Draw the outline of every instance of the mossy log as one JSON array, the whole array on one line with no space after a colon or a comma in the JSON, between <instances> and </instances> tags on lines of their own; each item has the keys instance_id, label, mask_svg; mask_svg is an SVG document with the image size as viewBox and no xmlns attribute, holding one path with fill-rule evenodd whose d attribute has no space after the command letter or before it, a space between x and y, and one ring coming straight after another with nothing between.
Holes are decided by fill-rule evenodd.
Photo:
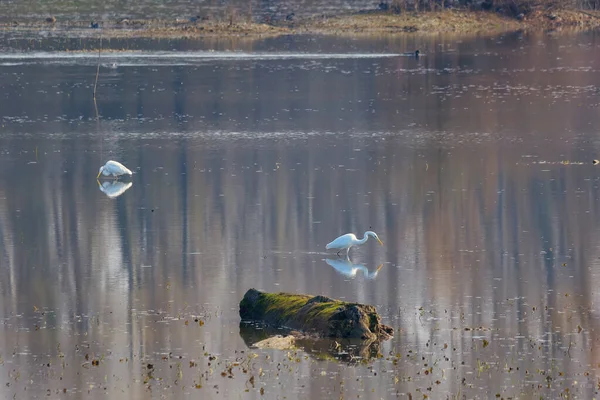
<instances>
[{"instance_id":1,"label":"mossy log","mask_svg":"<svg viewBox=\"0 0 600 400\"><path fill-rule=\"evenodd\" d=\"M272 326L299 330L306 333L323 337L368 339L369 340L390 338L393 334L393 328L382 324L374 306L345 302L322 296L315 296L284 293L267 293L250 288L240 303L240 316L243 321L260 321Z\"/></svg>"}]
</instances>

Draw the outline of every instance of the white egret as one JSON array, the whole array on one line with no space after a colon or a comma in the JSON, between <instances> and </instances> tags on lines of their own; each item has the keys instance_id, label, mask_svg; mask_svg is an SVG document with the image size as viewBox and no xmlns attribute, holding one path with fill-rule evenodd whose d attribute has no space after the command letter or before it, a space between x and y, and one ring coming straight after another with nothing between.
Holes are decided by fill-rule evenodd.
<instances>
[{"instance_id":1,"label":"white egret","mask_svg":"<svg viewBox=\"0 0 600 400\"><path fill-rule=\"evenodd\" d=\"M334 249L338 250L337 254L339 255L339 252L345 248L347 252L346 256L348 256L350 248L353 246L364 244L368 239L369 235L373 237L383 246L383 243L375 232L370 231L366 231L362 240L357 239L357 238L353 233L349 233L341 236L337 238L330 243L326 245L326 249Z\"/></svg>"},{"instance_id":2,"label":"white egret","mask_svg":"<svg viewBox=\"0 0 600 400\"><path fill-rule=\"evenodd\" d=\"M356 275L358 270L362 271L366 279L375 279L380 269L382 268L383 264L380 264L374 272L370 272L368 268L361 264L355 264L351 262L347 259L331 259L327 258L325 260L327 264L334 268L337 272L350 278L354 278Z\"/></svg>"},{"instance_id":3,"label":"white egret","mask_svg":"<svg viewBox=\"0 0 600 400\"><path fill-rule=\"evenodd\" d=\"M109 176L111 175L116 178L122 175L132 175L132 171L131 171L122 164L116 161L108 160L104 166L100 167L99 172L97 178L99 178L101 174L105 176Z\"/></svg>"}]
</instances>

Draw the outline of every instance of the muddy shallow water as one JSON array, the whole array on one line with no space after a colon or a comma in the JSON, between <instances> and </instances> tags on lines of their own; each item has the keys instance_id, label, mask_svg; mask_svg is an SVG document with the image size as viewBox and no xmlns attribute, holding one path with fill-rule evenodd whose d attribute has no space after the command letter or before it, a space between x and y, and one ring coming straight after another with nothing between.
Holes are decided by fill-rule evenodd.
<instances>
[{"instance_id":1,"label":"muddy shallow water","mask_svg":"<svg viewBox=\"0 0 600 400\"><path fill-rule=\"evenodd\" d=\"M96 113L92 97L97 53L72 51L95 49L95 41L9 38L0 42L0 392L6 398L172 397L231 398L485 398L594 397L600 381L599 241L600 202L598 141L600 82L597 35L512 34L490 39L354 39L307 37L249 40L108 42L104 46L124 51L102 54ZM396 337L378 347L320 342L294 352L248 348L265 333L240 324L237 306L247 288L310 293L376 305L386 324L396 328ZM377 231L386 246L370 241L350 253L350 262L325 251L324 245L342 233ZM108 159L119 160L135 172L126 182L96 182L97 169ZM401 54L417 47L427 54L419 59Z\"/></svg>"}]
</instances>

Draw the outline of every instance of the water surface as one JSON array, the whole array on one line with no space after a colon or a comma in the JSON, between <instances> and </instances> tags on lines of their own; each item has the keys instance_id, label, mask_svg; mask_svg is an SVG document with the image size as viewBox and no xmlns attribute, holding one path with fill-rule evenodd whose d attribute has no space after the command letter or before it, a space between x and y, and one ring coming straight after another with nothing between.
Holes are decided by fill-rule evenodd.
<instances>
[{"instance_id":1,"label":"water surface","mask_svg":"<svg viewBox=\"0 0 600 400\"><path fill-rule=\"evenodd\" d=\"M108 397L297 398L429 398L519 398L594 397L600 377L598 343L599 222L598 142L600 80L597 35L516 34L486 39L353 39L309 37L229 41L110 42L109 47L128 51L102 55L96 108L91 96L96 70L95 57L72 50L94 49L94 41L5 40L0 57L0 378L2 397ZM310 293L376 305L385 323L397 329L394 339L368 351L339 350L323 344L295 352L249 349L258 333L239 325L238 302L251 287L264 290ZM337 235L371 229L381 235L384 248L372 241L350 252L350 261L340 260L323 247ZM96 182L97 170L107 159L119 160L135 172L130 183ZM397 55L417 48L427 53L419 59Z\"/></svg>"}]
</instances>

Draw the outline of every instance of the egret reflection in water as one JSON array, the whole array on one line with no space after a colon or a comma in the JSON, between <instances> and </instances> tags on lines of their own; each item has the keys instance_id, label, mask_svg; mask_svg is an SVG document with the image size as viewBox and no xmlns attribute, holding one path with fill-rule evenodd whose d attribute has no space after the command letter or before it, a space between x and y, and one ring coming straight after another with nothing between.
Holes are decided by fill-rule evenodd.
<instances>
[{"instance_id":1,"label":"egret reflection in water","mask_svg":"<svg viewBox=\"0 0 600 400\"><path fill-rule=\"evenodd\" d=\"M345 276L352 278L356 276L358 270L362 271L365 278L370 279L375 279L377 276L380 269L382 268L383 264L380 264L374 272L370 272L368 268L362 264L356 264L352 263L349 259L330 259L325 259L326 263L333 267L336 271Z\"/></svg>"},{"instance_id":2,"label":"egret reflection in water","mask_svg":"<svg viewBox=\"0 0 600 400\"><path fill-rule=\"evenodd\" d=\"M104 181L102 182L98 181L99 189L104 193L110 198L112 199L120 196L132 186L132 182L112 181Z\"/></svg>"}]
</instances>

